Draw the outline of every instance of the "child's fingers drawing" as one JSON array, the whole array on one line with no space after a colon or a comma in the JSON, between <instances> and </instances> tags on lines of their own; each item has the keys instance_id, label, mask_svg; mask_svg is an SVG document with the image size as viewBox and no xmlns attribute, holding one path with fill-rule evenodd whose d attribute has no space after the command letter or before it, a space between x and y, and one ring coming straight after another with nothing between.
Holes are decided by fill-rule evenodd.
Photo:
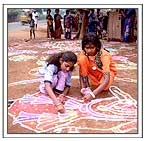
<instances>
[{"instance_id":1,"label":"child's fingers drawing","mask_svg":"<svg viewBox=\"0 0 147 141\"><path fill-rule=\"evenodd\" d=\"M84 102L88 103L89 102L94 98L90 95L92 94L86 94L83 98Z\"/></svg>"},{"instance_id":2,"label":"child's fingers drawing","mask_svg":"<svg viewBox=\"0 0 147 141\"><path fill-rule=\"evenodd\" d=\"M65 109L62 103L58 103L55 105L58 112L63 113L65 112Z\"/></svg>"},{"instance_id":3,"label":"child's fingers drawing","mask_svg":"<svg viewBox=\"0 0 147 141\"><path fill-rule=\"evenodd\" d=\"M64 104L66 100L66 98L64 94L60 94L59 97L58 97L60 102Z\"/></svg>"}]
</instances>

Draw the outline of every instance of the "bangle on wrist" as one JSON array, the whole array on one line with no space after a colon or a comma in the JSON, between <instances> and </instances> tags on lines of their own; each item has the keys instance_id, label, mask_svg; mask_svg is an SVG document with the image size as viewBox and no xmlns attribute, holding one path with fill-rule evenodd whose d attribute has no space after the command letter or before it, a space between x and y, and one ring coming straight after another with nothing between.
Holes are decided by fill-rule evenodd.
<instances>
[{"instance_id":1,"label":"bangle on wrist","mask_svg":"<svg viewBox=\"0 0 147 141\"><path fill-rule=\"evenodd\" d=\"M95 98L95 96L93 92L88 93L94 98Z\"/></svg>"},{"instance_id":2,"label":"bangle on wrist","mask_svg":"<svg viewBox=\"0 0 147 141\"><path fill-rule=\"evenodd\" d=\"M63 104L60 103L60 102L54 105L58 106Z\"/></svg>"}]
</instances>

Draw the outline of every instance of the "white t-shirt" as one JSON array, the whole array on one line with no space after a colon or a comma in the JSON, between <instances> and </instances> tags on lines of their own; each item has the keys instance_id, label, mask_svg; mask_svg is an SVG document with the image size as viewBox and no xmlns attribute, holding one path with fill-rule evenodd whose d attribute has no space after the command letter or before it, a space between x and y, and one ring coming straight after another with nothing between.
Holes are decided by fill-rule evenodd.
<instances>
[{"instance_id":1,"label":"white t-shirt","mask_svg":"<svg viewBox=\"0 0 147 141\"><path fill-rule=\"evenodd\" d=\"M39 16L37 12L33 12L32 15L33 20L34 18L35 24L38 24L38 18Z\"/></svg>"},{"instance_id":2,"label":"white t-shirt","mask_svg":"<svg viewBox=\"0 0 147 141\"><path fill-rule=\"evenodd\" d=\"M39 73L42 75L44 75L44 81L48 81L52 83L53 81L53 75L56 75L58 73L58 69L57 66L56 66L53 64L49 64L47 67L46 63L42 68L39 69ZM72 72L70 71L66 73L68 73L68 76L66 80L66 84L67 86L71 86L71 80Z\"/></svg>"}]
</instances>

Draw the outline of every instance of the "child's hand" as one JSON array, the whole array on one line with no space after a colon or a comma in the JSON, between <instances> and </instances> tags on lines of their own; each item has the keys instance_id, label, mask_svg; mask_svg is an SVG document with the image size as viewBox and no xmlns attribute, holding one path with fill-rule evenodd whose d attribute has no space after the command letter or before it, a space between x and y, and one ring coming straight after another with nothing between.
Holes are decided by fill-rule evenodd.
<instances>
[{"instance_id":1,"label":"child's hand","mask_svg":"<svg viewBox=\"0 0 147 141\"><path fill-rule=\"evenodd\" d=\"M91 101L93 98L91 95L92 94L86 94L86 96L85 94L83 98L84 102L86 102L87 103Z\"/></svg>"},{"instance_id":2,"label":"child's hand","mask_svg":"<svg viewBox=\"0 0 147 141\"><path fill-rule=\"evenodd\" d=\"M95 96L91 90L90 88L83 88L82 87L81 92L84 96L83 99L85 102L90 102L94 97L95 99Z\"/></svg>"},{"instance_id":3,"label":"child's hand","mask_svg":"<svg viewBox=\"0 0 147 141\"><path fill-rule=\"evenodd\" d=\"M65 112L65 109L62 103L58 102L60 103L55 104L56 108L58 112L63 113Z\"/></svg>"},{"instance_id":4,"label":"child's hand","mask_svg":"<svg viewBox=\"0 0 147 141\"><path fill-rule=\"evenodd\" d=\"M64 104L66 100L66 98L64 94L60 94L58 97L59 101Z\"/></svg>"},{"instance_id":5,"label":"child's hand","mask_svg":"<svg viewBox=\"0 0 147 141\"><path fill-rule=\"evenodd\" d=\"M81 91L82 94L85 95L91 92L92 92L90 88L86 87L88 88L82 88Z\"/></svg>"}]
</instances>

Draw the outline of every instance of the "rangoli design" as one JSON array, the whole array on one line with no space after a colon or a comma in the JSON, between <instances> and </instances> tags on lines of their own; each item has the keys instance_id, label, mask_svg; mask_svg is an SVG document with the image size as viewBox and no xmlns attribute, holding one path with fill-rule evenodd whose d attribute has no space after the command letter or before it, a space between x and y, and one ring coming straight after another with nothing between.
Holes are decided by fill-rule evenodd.
<instances>
[{"instance_id":1,"label":"rangoli design","mask_svg":"<svg viewBox=\"0 0 147 141\"><path fill-rule=\"evenodd\" d=\"M82 133L84 129L96 131L102 130L109 130L115 133L124 133L133 130L137 130L137 103L135 99L134 99L128 94L122 91L118 87L113 86L109 89L113 96L108 98L98 99L93 100L89 103L84 103L83 100L78 100L71 97L67 97L67 100L64 105L66 110L64 114L60 114L56 112L55 108L52 101L48 96L38 93L33 95L29 94L25 95L21 98L16 100L8 109L10 117L13 117L13 124L19 124L23 127L38 133L46 132L55 133L60 131L61 133L66 131L66 133L70 133L71 131L75 133ZM85 119L90 120L99 121L103 122L104 121L116 122L120 123L107 129L104 129L104 127L96 127L94 128L85 126L81 127L80 125L75 126L73 123L75 123Z\"/></svg>"},{"instance_id":2,"label":"rangoli design","mask_svg":"<svg viewBox=\"0 0 147 141\"><path fill-rule=\"evenodd\" d=\"M49 97L38 92L34 94L26 94L21 98L15 99L8 109L8 113L13 119L13 125L18 124L22 127L35 132L36 133L46 133L44 132L53 133L88 133L86 132L95 133L128 133L130 132L137 133L137 104L136 100L131 97L130 94L126 93L118 88L112 85L109 90L112 95L112 97L96 99L93 100L89 103L84 103L83 100L79 100L75 98L67 96L67 99L64 105L66 109L64 114L57 113L52 101ZM10 47L8 55L9 57L9 61L19 61L36 60L37 65L42 66L46 58L44 54L50 55L56 52L60 52L66 50L77 51L81 51L81 41L74 42L70 41L62 41L56 42L52 41L50 42L45 42L34 45L34 47L41 48L47 48L48 50L40 53L32 50L20 50L23 46L21 44L17 44L11 45L15 48ZM105 46L110 52L113 56L113 59L121 61L119 65L117 62L117 68L120 70L128 69L133 70L137 70L137 64L129 61L127 57L120 56L116 56L119 52L114 48L121 45L115 42L111 44L105 44ZM21 85L25 85L31 83L39 82L43 79L37 72L39 67L33 69L29 71L29 75L34 75L39 77L39 78L27 80L22 80L8 84L8 87L16 86ZM116 77L116 80L137 83L137 80L132 78L124 78ZM37 53L44 55L39 59L38 59ZM77 79L79 76L72 76L72 78ZM33 46L27 46L27 48L33 48ZM126 47L123 45L122 49ZM34 56L30 56L33 54ZM90 124L93 123L93 125ZM107 126L104 125L107 124Z\"/></svg>"}]
</instances>

